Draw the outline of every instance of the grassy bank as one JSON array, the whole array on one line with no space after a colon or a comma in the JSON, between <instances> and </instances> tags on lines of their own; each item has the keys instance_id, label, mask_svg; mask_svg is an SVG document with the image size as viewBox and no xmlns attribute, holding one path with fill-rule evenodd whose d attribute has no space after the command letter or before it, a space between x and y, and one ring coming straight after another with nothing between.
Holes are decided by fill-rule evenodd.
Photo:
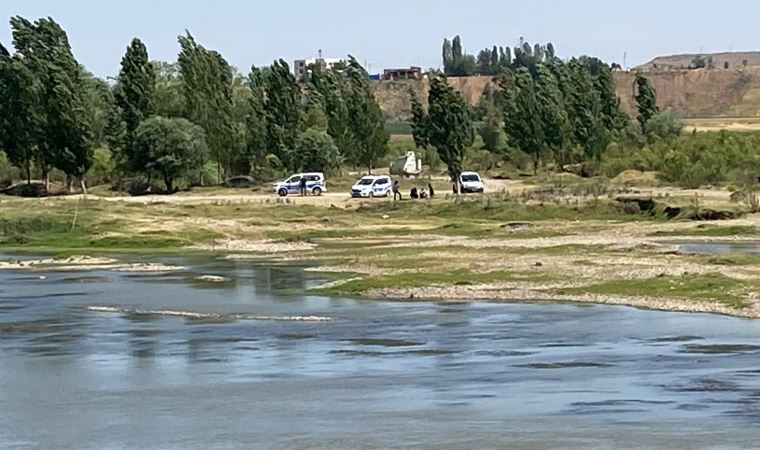
<instances>
[{"instance_id":1,"label":"grassy bank","mask_svg":"<svg viewBox=\"0 0 760 450\"><path fill-rule=\"evenodd\" d=\"M314 290L323 295L424 300L577 300L637 305L665 309L704 311L760 317L755 295L760 289L760 260L755 256L730 254L714 256L680 254L667 242L671 240L708 238L714 240L752 239L758 235L754 218L704 224L677 218L668 222L661 211L669 203L683 202L694 193L670 194L657 202L656 210L643 212L615 199L617 194L586 194L538 187L528 193L516 189L486 196L460 199L441 197L431 201L352 201L339 197L278 200L264 195L199 197L187 202L178 197L139 199L58 198L38 200L0 199L0 251L65 254L101 254L203 251L240 254L244 258L264 258L279 261L309 261L319 271L334 274L332 282Z\"/></svg>"}]
</instances>

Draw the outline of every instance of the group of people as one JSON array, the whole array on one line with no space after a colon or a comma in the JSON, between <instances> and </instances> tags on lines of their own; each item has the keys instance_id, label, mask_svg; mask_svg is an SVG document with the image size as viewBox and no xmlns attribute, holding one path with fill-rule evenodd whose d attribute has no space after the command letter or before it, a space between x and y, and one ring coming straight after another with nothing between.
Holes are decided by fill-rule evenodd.
<instances>
[{"instance_id":1,"label":"group of people","mask_svg":"<svg viewBox=\"0 0 760 450\"><path fill-rule=\"evenodd\" d=\"M427 191L423 188L419 189L416 187L412 187L410 194L410 199L422 199L433 198L435 194L434 188L431 183L428 183ZM400 184L398 179L395 179L393 183L392 189L394 196L394 201L403 200L403 196L400 190Z\"/></svg>"}]
</instances>

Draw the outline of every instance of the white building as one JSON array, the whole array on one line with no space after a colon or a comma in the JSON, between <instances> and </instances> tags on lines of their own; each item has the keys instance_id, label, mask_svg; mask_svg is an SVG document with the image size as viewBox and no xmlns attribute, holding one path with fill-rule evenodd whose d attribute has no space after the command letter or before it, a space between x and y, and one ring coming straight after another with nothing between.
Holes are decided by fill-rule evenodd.
<instances>
[{"instance_id":1,"label":"white building","mask_svg":"<svg viewBox=\"0 0 760 450\"><path fill-rule=\"evenodd\" d=\"M345 64L345 60L338 58L325 58L317 57L319 58L301 59L294 61L293 70L295 75L298 80L302 80L306 78L310 70L310 66L317 66L323 69L331 69L335 66L341 64Z\"/></svg>"}]
</instances>

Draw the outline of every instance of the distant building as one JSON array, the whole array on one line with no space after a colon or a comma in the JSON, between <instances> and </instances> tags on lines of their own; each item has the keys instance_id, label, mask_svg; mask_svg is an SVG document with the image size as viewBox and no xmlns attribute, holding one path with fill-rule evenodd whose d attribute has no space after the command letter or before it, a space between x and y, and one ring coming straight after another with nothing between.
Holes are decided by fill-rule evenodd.
<instances>
[{"instance_id":1,"label":"distant building","mask_svg":"<svg viewBox=\"0 0 760 450\"><path fill-rule=\"evenodd\" d=\"M422 67L411 66L413 67L398 69L385 69L383 79L392 81L395 80L418 80L422 78Z\"/></svg>"},{"instance_id":2,"label":"distant building","mask_svg":"<svg viewBox=\"0 0 760 450\"><path fill-rule=\"evenodd\" d=\"M307 79L312 67L320 67L322 70L331 69L336 66L343 65L345 64L345 60L337 58L323 58L320 57L316 58L295 60L293 66L294 74L298 80L302 80Z\"/></svg>"}]
</instances>

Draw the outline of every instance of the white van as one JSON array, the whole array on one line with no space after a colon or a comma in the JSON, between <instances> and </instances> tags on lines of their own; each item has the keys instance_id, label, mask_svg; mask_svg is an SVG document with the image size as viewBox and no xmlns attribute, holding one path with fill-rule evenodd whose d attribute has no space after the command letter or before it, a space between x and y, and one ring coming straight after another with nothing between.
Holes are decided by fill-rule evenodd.
<instances>
[{"instance_id":1,"label":"white van","mask_svg":"<svg viewBox=\"0 0 760 450\"><path fill-rule=\"evenodd\" d=\"M484 184L481 178L478 173L474 172L462 172L460 176L460 180L462 193L484 193Z\"/></svg>"},{"instance_id":2,"label":"white van","mask_svg":"<svg viewBox=\"0 0 760 450\"><path fill-rule=\"evenodd\" d=\"M352 187L350 193L353 198L362 198L387 197L392 193L392 182L390 176L365 176L355 183Z\"/></svg>"},{"instance_id":3,"label":"white van","mask_svg":"<svg viewBox=\"0 0 760 450\"><path fill-rule=\"evenodd\" d=\"M300 194L301 179L306 177L306 192L318 196L327 191L324 173L314 173L301 173L293 175L284 181L275 183L273 185L273 193L282 197L285 197L290 194L295 195Z\"/></svg>"}]
</instances>

